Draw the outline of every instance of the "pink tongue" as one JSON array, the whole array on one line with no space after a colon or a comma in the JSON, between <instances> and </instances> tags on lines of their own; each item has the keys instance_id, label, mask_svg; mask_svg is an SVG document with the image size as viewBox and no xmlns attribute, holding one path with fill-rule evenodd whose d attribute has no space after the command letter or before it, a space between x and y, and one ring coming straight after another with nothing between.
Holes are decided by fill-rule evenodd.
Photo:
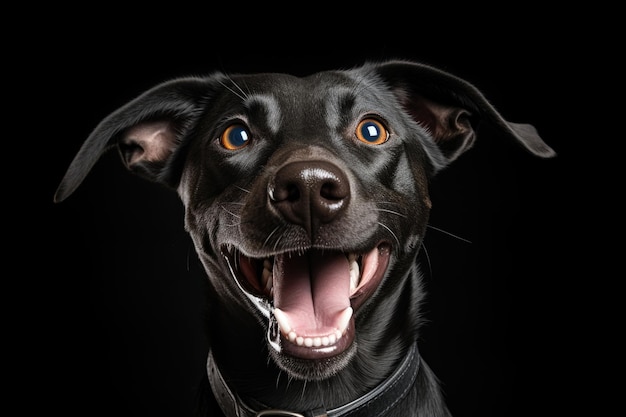
<instances>
[{"instance_id":1,"label":"pink tongue","mask_svg":"<svg viewBox=\"0 0 626 417\"><path fill-rule=\"evenodd\" d=\"M273 274L274 306L282 310L288 316L291 327L301 336L314 336L325 335L335 331L337 327L336 319L341 312L350 306L349 293L350 289L349 266L347 258L343 253L313 250L302 255L290 254L276 255L274 261Z\"/></svg>"}]
</instances>

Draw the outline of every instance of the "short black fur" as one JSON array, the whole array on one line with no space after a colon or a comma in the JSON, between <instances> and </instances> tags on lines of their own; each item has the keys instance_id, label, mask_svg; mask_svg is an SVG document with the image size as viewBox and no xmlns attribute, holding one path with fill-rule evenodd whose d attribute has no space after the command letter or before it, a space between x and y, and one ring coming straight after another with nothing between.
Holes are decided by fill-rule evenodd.
<instances>
[{"instance_id":1,"label":"short black fur","mask_svg":"<svg viewBox=\"0 0 626 417\"><path fill-rule=\"evenodd\" d=\"M479 124L488 123L505 139L511 140L537 156L547 158L555 155L531 126L506 122L472 84L430 66L404 61L364 64L351 70L323 72L302 78L281 74L214 74L204 78L190 77L169 81L153 88L105 118L86 140L56 191L55 201L63 201L77 188L101 155L116 145L129 170L177 191L185 208L185 225L207 274L212 292L208 327L212 356L229 389L238 397L235 407L276 408L305 414L315 409L334 410L370 394L394 372L420 335L420 306L425 294L417 260L430 212L428 181L473 145ZM403 387L403 395L385 412L387 417L449 416L437 378L422 358L413 384ZM198 395L197 416L224 416L230 405L218 404L214 393L224 389L208 377ZM361 271L371 268L370 278L348 296L347 287L349 259L357 258ZM271 285L262 280L263 261L273 265ZM349 305L353 312L344 327L339 313L345 314ZM278 325L278 310L286 312L289 322ZM364 122L371 139L360 137ZM228 141L233 125L236 142Z\"/></svg>"}]
</instances>

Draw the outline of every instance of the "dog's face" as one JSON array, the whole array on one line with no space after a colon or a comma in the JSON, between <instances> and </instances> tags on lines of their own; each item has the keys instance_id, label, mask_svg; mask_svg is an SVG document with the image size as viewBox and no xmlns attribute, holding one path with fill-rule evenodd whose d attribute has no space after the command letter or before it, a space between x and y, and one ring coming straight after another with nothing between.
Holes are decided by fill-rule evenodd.
<instances>
[{"instance_id":1,"label":"dog's face","mask_svg":"<svg viewBox=\"0 0 626 417\"><path fill-rule=\"evenodd\" d=\"M211 116L198 126L198 140L190 144L178 190L185 204L187 228L207 266L219 264L210 274L214 286L268 326L270 351L277 363L294 375L307 379L327 377L345 364L355 350L355 317L374 295L389 270L395 276L406 275L409 261L397 266L397 260L413 259L424 234L430 206L426 185L433 163L422 142L427 137L423 128L399 111L401 105L386 90L345 74L325 74L302 79L282 75L234 77L223 81L226 87L220 93Z\"/></svg>"},{"instance_id":2,"label":"dog's face","mask_svg":"<svg viewBox=\"0 0 626 417\"><path fill-rule=\"evenodd\" d=\"M79 153L58 190L57 200L63 200L75 189L108 146L116 143L128 169L176 189L185 207L187 228L226 318L244 314L267 335L264 341L276 365L294 378L311 380L328 378L347 366L365 343L359 343L362 329L373 339L416 333L420 291L414 262L426 230L430 207L428 180L473 144L479 122L490 123L537 155L547 157L554 155L529 125L516 125L504 121L475 88L460 79L426 66L396 61L343 71L331 71L300 78L282 74L222 75L174 80L155 87L109 116L96 128ZM410 303L389 306L390 300L402 299L399 294L411 287Z\"/></svg>"}]
</instances>

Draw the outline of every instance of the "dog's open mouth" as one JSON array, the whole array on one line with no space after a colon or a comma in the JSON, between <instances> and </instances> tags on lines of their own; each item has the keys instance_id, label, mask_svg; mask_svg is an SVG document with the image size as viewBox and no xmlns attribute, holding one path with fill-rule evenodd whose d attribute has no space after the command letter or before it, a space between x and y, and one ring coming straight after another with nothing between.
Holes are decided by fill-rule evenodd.
<instances>
[{"instance_id":1,"label":"dog's open mouth","mask_svg":"<svg viewBox=\"0 0 626 417\"><path fill-rule=\"evenodd\" d=\"M304 359L319 359L336 355L346 350L352 343L355 337L354 312L369 298L379 285L388 266L391 247L387 242L382 242L367 253L359 254L328 250L314 249L303 252L288 252L261 259L244 256L235 247L223 247L223 253L240 287L269 319L268 337L273 347L289 355Z\"/></svg>"}]
</instances>

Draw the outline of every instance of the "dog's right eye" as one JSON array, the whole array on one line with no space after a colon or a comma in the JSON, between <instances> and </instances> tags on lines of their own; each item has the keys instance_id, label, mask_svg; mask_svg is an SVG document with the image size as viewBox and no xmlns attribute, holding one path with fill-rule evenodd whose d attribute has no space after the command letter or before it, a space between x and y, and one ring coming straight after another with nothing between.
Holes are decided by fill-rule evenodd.
<instances>
[{"instance_id":1,"label":"dog's right eye","mask_svg":"<svg viewBox=\"0 0 626 417\"><path fill-rule=\"evenodd\" d=\"M247 146L250 140L251 136L248 130L245 125L239 124L234 124L227 127L219 137L220 144L225 148L229 150L237 150Z\"/></svg>"}]
</instances>

